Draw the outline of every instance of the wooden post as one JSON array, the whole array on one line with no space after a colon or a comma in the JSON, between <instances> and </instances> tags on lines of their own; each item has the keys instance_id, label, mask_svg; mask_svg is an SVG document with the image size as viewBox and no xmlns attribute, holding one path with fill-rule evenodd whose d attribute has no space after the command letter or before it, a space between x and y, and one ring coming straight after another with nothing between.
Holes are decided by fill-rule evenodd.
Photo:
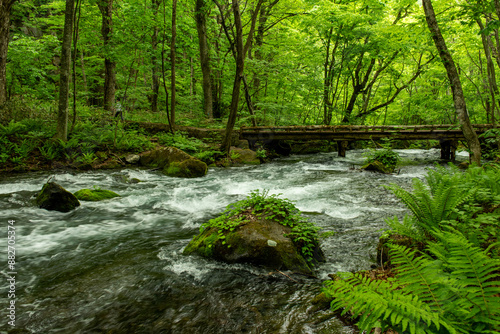
<instances>
[{"instance_id":1,"label":"wooden post","mask_svg":"<svg viewBox=\"0 0 500 334\"><path fill-rule=\"evenodd\" d=\"M341 157L345 157L346 155L346 150L348 145L348 141L337 141L338 149L338 156Z\"/></svg>"},{"instance_id":2,"label":"wooden post","mask_svg":"<svg viewBox=\"0 0 500 334\"><path fill-rule=\"evenodd\" d=\"M449 161L455 161L456 156L455 152L458 145L457 141L451 140L440 140L441 154L441 159Z\"/></svg>"}]
</instances>

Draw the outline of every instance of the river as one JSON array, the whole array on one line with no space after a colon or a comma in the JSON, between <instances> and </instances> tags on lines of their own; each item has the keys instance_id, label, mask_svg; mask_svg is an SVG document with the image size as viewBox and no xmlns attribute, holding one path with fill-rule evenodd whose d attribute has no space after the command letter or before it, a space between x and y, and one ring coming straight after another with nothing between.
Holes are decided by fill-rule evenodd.
<instances>
[{"instance_id":1,"label":"river","mask_svg":"<svg viewBox=\"0 0 500 334\"><path fill-rule=\"evenodd\" d=\"M399 173L384 175L360 171L364 150L349 151L346 158L338 158L336 153L291 156L258 166L210 169L205 177L193 179L170 178L153 171L142 169L127 169L108 171L32 173L3 178L0 182L0 219L2 230L0 271L4 280L0 290L0 333L6 333L13 328L9 322L9 302L15 301L15 333L320 333L354 333L353 329L336 319L329 310L317 310L309 301L320 292L322 282L330 273L368 269L375 264L375 247L385 218L404 215L404 208L382 185L393 183L409 188L413 177L424 177L426 168L439 158L439 150L399 150L400 155L410 163L401 167ZM320 243L328 260L317 268L317 278L286 276L270 268L262 268L244 264L230 265L193 256L183 256L182 251L204 221L216 217L230 203L244 198L254 189L265 189L289 199L325 232L337 232ZM99 187L117 192L122 197L102 202L83 202L79 208L67 214L39 209L33 204L33 197L50 177L72 193L83 188ZM9 298L9 270L7 266L7 233L9 220L15 228L15 298Z\"/></svg>"}]
</instances>

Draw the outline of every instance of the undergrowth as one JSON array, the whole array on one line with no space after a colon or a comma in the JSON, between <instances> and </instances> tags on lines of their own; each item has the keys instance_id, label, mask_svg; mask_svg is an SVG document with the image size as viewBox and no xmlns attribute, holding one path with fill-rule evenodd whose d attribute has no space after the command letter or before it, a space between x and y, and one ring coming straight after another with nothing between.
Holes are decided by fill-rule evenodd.
<instances>
[{"instance_id":1,"label":"undergrowth","mask_svg":"<svg viewBox=\"0 0 500 334\"><path fill-rule=\"evenodd\" d=\"M403 235L414 242L409 246L389 244L391 262L396 273L395 277L386 281L370 279L361 273L340 273L339 279L325 282L324 292L333 299L331 307L355 318L360 329L369 331L374 328L389 329L402 333L498 333L500 329L500 255L499 251L500 221L500 168L495 164L487 168L473 167L464 172L451 165L447 168L439 166L428 172L425 183L415 179L412 193L395 185L387 186L412 212L401 221L397 218L386 220L391 230L385 233Z\"/></svg>"}]
</instances>

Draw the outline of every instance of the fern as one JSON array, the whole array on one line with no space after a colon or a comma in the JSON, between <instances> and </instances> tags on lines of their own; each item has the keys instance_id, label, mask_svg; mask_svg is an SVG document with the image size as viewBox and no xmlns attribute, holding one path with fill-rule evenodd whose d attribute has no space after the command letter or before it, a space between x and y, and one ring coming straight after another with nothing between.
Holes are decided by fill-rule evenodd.
<instances>
[{"instance_id":1,"label":"fern","mask_svg":"<svg viewBox=\"0 0 500 334\"><path fill-rule=\"evenodd\" d=\"M500 302L498 297L500 276L497 271L500 266L499 261L491 258L484 251L468 242L466 238L456 231L435 232L434 236L437 241L429 244L427 251L432 256L422 255L403 246L390 245L392 262L397 265L397 274L394 282L373 281L361 274L350 274L342 279L326 283L325 292L334 299L331 305L333 309L343 309L343 314L349 312L358 319L358 327L363 330L370 330L375 327L390 328L401 333L497 333L500 328Z\"/></svg>"},{"instance_id":2,"label":"fern","mask_svg":"<svg viewBox=\"0 0 500 334\"><path fill-rule=\"evenodd\" d=\"M379 326L383 330L390 328L402 332L407 330L411 333L437 333L442 326L448 327L431 308L416 295L412 295L398 289L398 284L381 281L374 281L358 273L354 274L349 273L347 279L326 282L326 294L333 299L331 306L335 310L343 308L342 314L349 312L358 319L357 325L359 329L368 331ZM452 327L447 333L455 333Z\"/></svg>"},{"instance_id":3,"label":"fern","mask_svg":"<svg viewBox=\"0 0 500 334\"><path fill-rule=\"evenodd\" d=\"M435 229L439 229L441 221L455 218L457 208L473 196L471 191L464 191L457 186L447 182L440 183L433 181L433 188L426 187L423 182L417 179L413 179L413 194L396 185L385 186L408 207L415 217L414 221L416 232L420 235L415 238L427 237ZM415 237L415 235L405 235L409 237ZM408 226L402 229L408 230Z\"/></svg>"},{"instance_id":4,"label":"fern","mask_svg":"<svg viewBox=\"0 0 500 334\"><path fill-rule=\"evenodd\" d=\"M453 289L460 297L460 307L467 310L465 316L469 322L473 324L471 331L475 328L484 328L484 332L492 331L500 325L500 299L497 294L500 294L500 276L497 271L500 267L500 261L487 256L486 252L473 245L462 235L458 233L448 232L439 233L439 239L448 246L449 257L447 264L447 270L450 271L450 276L455 279L453 285Z\"/></svg>"},{"instance_id":5,"label":"fern","mask_svg":"<svg viewBox=\"0 0 500 334\"><path fill-rule=\"evenodd\" d=\"M406 289L414 294L419 296L419 299L429 304L433 310L442 314L444 312L442 308L443 296L447 301L449 296L441 291L441 286L446 283L447 279L442 270L436 262L423 256L415 256L416 252L403 246L397 245L390 245L391 262L397 266L398 274L397 278L400 283L404 284Z\"/></svg>"}]
</instances>

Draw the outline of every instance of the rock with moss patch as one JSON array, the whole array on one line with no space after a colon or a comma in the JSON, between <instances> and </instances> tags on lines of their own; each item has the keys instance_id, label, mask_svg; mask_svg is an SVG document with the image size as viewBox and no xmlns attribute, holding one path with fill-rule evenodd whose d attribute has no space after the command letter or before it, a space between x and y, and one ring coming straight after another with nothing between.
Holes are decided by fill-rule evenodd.
<instances>
[{"instance_id":1,"label":"rock with moss patch","mask_svg":"<svg viewBox=\"0 0 500 334\"><path fill-rule=\"evenodd\" d=\"M84 201L100 201L117 197L121 196L114 192L109 190L95 189L82 189L74 193L75 197L79 200Z\"/></svg>"},{"instance_id":2,"label":"rock with moss patch","mask_svg":"<svg viewBox=\"0 0 500 334\"><path fill-rule=\"evenodd\" d=\"M289 270L295 272L309 275L313 275L313 269L311 265L300 252L296 244L287 235L291 232L291 228L274 221L266 219L256 219L243 223L232 231L227 231L221 235L216 228L210 228L206 229L192 240L184 250L184 254L189 255L194 253L206 257L229 263L250 263L267 267L277 270ZM324 255L317 244L314 250L316 262L320 262L324 261Z\"/></svg>"},{"instance_id":3,"label":"rock with moss patch","mask_svg":"<svg viewBox=\"0 0 500 334\"><path fill-rule=\"evenodd\" d=\"M43 187L41 191L38 195L36 199L36 203L38 207L51 211L68 212L81 205L76 197L71 193L67 191L61 186L56 183L52 182L47 182Z\"/></svg>"},{"instance_id":4,"label":"rock with moss patch","mask_svg":"<svg viewBox=\"0 0 500 334\"><path fill-rule=\"evenodd\" d=\"M231 206L219 217L204 225L199 235L195 236L182 252L186 255L195 254L229 263L249 263L263 266L276 270L289 270L300 274L313 275L313 265L326 260L317 240L317 229L313 224L299 218L286 219L290 216L297 217L294 207L283 205L273 212L271 205L275 208L281 204L274 198L265 202L261 201L240 201ZM305 232L298 238L297 231ZM221 223L226 227L221 228Z\"/></svg>"},{"instance_id":5,"label":"rock with moss patch","mask_svg":"<svg viewBox=\"0 0 500 334\"><path fill-rule=\"evenodd\" d=\"M187 178L200 177L206 175L208 169L206 163L205 163L178 149L173 147L169 147L142 153L140 161L141 165L149 167L160 168L165 175L177 177L189 177Z\"/></svg>"},{"instance_id":6,"label":"rock with moss patch","mask_svg":"<svg viewBox=\"0 0 500 334\"><path fill-rule=\"evenodd\" d=\"M248 149L244 149L235 147L231 147L230 154L232 160L234 164L239 165L258 165L260 164L260 160L257 156L256 152L252 150Z\"/></svg>"},{"instance_id":7,"label":"rock with moss patch","mask_svg":"<svg viewBox=\"0 0 500 334\"><path fill-rule=\"evenodd\" d=\"M372 171L385 174L389 174L393 173L395 167L393 166L385 165L379 161L375 160L367 164L360 168L368 171Z\"/></svg>"}]
</instances>

